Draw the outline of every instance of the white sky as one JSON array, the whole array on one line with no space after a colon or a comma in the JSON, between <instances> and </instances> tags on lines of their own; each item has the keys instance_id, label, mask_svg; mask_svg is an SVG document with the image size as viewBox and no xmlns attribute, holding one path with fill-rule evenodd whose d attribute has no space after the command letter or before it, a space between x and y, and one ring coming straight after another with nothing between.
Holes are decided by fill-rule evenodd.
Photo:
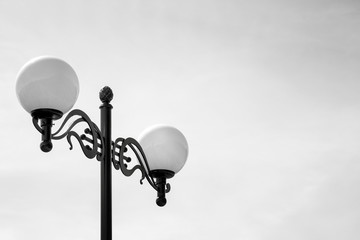
<instances>
[{"instance_id":1,"label":"white sky","mask_svg":"<svg viewBox=\"0 0 360 240\"><path fill-rule=\"evenodd\" d=\"M12 240L65 239L99 239L99 162L84 157L78 145L70 152L66 140L55 142L53 151L47 154L39 150L40 136L32 125L30 116L19 105L15 93L15 77L22 65L32 58L41 55L53 55L64 59L73 66L80 79L80 94L75 107L86 111L94 122L99 123L98 92L105 85L111 86L115 94L113 102L113 137L138 136L145 127L158 123L166 123L178 127L187 137L190 148L189 159L183 170L173 179L166 208L158 208L155 203L156 194L147 184L139 185L140 173L127 178L120 172L113 172L113 239L147 239L200 240L204 239L279 240L359 239L360 205L360 94L360 2L356 0L238 1L223 0L159 1L30 1L0 0L0 66L2 155L0 163L0 239Z\"/></svg>"}]
</instances>

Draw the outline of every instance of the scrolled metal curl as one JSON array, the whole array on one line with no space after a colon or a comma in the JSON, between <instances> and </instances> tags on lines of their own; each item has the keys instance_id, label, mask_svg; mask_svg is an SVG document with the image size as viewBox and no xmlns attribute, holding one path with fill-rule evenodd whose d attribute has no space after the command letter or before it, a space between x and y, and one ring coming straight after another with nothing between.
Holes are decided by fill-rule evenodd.
<instances>
[{"instance_id":1,"label":"scrolled metal curl","mask_svg":"<svg viewBox=\"0 0 360 240\"><path fill-rule=\"evenodd\" d=\"M66 137L72 151L73 147L73 144L70 138L75 137L79 143L83 152L87 158L97 158L97 160L101 161L103 157L102 149L103 137L101 132L97 125L93 123L87 114L79 109L73 110L67 115L57 131L51 135L51 139L56 140L62 139ZM149 183L157 192L163 191L167 194L170 190L170 184L168 183L162 185L156 182L154 178L150 176L150 168L145 154L139 142L130 137L125 139L120 137L113 141L112 145L111 155L113 164L116 170L120 169L125 176L131 176L136 170L140 170L141 174L140 184L143 184L143 180L146 179ZM135 155L139 163L129 169L128 164L133 160L125 155L129 148ZM72 129L81 122L85 122L88 126L85 130L85 134L80 135ZM43 131L39 125L37 118L33 118L33 123L36 129L41 133ZM76 118L70 125L65 132L61 133L64 130L65 126L72 118ZM83 143L86 142L91 144L93 146L86 145ZM90 139L87 135L91 135Z\"/></svg>"},{"instance_id":2,"label":"scrolled metal curl","mask_svg":"<svg viewBox=\"0 0 360 240\"><path fill-rule=\"evenodd\" d=\"M68 142L70 146L70 150L72 150L73 146L71 139L71 137L75 137L78 141L83 152L87 158L93 158L97 156L98 161L101 157L101 153L97 152L100 145L98 142L98 138L102 143L102 136L100 131L96 124L92 122L88 115L84 112L78 109L74 109L68 114L59 128L52 136L51 139L58 140L66 137ZM72 130L75 126L82 122L86 122L89 128L84 132L91 135L93 139L90 139L92 146L86 145L83 142L85 135L80 135ZM63 129L68 121L74 116L78 117L68 128L64 133L60 134Z\"/></svg>"},{"instance_id":3,"label":"scrolled metal curl","mask_svg":"<svg viewBox=\"0 0 360 240\"><path fill-rule=\"evenodd\" d=\"M135 139L130 137L125 139L120 137L116 139L113 143L112 155L112 159L114 167L118 170L120 169L125 176L130 176L138 169L140 170L142 175L140 180L140 184L143 184L143 180L146 178L149 183L154 189L158 191L158 187L153 178L150 177L149 174L150 169L144 152L141 146ZM135 155L139 163L129 169L127 164L125 162L129 163L132 159L124 155L128 150L128 146ZM167 186L167 190L169 191L171 187ZM118 158L118 160L115 159L116 155Z\"/></svg>"}]
</instances>

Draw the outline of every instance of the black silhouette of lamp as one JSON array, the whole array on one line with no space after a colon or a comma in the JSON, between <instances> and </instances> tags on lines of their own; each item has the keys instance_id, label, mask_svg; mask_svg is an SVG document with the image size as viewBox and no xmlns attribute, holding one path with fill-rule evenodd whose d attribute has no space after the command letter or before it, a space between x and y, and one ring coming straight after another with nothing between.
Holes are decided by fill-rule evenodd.
<instances>
[{"instance_id":1,"label":"black silhouette of lamp","mask_svg":"<svg viewBox=\"0 0 360 240\"><path fill-rule=\"evenodd\" d=\"M58 58L45 56L33 59L24 65L17 76L16 91L19 100L24 109L31 114L35 128L40 132L42 141L40 147L43 152L50 152L53 146L52 140L67 139L72 150L72 141L75 137L87 158L96 158L100 162L101 180L101 240L112 240L112 207L111 178L112 164L116 170L120 169L125 176L130 176L138 169L142 174L140 182L146 179L157 192L156 204L163 207L166 203L165 194L171 190L167 179L171 178L183 168L188 155L188 144L183 134L175 127L158 125L149 128L142 133L138 141L133 138L124 138L120 137L112 140L111 129L112 119L111 115L113 107L110 103L113 98L113 91L108 86L101 89L99 96L102 103L100 107L100 128L93 122L86 113L78 109L71 110L77 99L79 92L79 82L76 73L68 63ZM70 110L56 131L52 130L54 122L59 119ZM73 128L81 123L86 125L84 133L79 134ZM138 161L134 164L134 158Z\"/></svg>"}]
</instances>

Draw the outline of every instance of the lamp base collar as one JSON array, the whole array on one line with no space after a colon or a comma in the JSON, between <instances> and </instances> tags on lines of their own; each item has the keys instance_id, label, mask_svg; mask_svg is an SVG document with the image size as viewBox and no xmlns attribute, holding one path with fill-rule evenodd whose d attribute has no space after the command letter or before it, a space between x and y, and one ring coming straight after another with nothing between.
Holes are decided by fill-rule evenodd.
<instances>
[{"instance_id":1,"label":"lamp base collar","mask_svg":"<svg viewBox=\"0 0 360 240\"><path fill-rule=\"evenodd\" d=\"M31 111L31 114L33 118L41 119L45 119L46 118L56 120L61 118L63 114L61 111L53 109L49 109L46 108L42 109L38 109Z\"/></svg>"},{"instance_id":2,"label":"lamp base collar","mask_svg":"<svg viewBox=\"0 0 360 240\"><path fill-rule=\"evenodd\" d=\"M158 169L156 170L151 170L149 173L149 175L153 178L164 178L168 179L173 177L175 174L174 172L169 170Z\"/></svg>"}]
</instances>

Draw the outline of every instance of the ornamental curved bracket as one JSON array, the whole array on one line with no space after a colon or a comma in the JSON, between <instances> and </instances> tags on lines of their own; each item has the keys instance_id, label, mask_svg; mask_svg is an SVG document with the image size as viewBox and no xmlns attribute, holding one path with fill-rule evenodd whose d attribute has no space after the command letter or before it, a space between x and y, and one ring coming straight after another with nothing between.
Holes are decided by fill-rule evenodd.
<instances>
[{"instance_id":1,"label":"ornamental curved bracket","mask_svg":"<svg viewBox=\"0 0 360 240\"><path fill-rule=\"evenodd\" d=\"M98 127L89 117L86 113L78 109L73 110L67 115L57 131L50 135L50 140L59 140L66 137L72 151L73 147L72 138L74 138L78 141L83 152L87 158L91 159L95 157L100 161L104 158L103 149L104 137ZM115 169L118 170L120 169L125 176L131 176L138 169L141 173L140 185L141 183L142 185L145 178L156 191L163 191L167 194L170 190L170 184L168 183L164 184L157 181L157 177L152 175L146 156L141 146L138 141L130 137L125 139L120 137L111 143L111 160ZM51 128L53 122L41 122L39 125L39 118L33 116L33 123L35 127L40 133L44 135L44 124ZM83 123L87 124L87 128L84 129L84 134L79 135L74 129L79 123ZM129 156L131 154L137 158L137 164L132 164L133 159ZM73 118L73 121L70 125L69 123Z\"/></svg>"},{"instance_id":2,"label":"ornamental curved bracket","mask_svg":"<svg viewBox=\"0 0 360 240\"><path fill-rule=\"evenodd\" d=\"M66 138L70 146L70 150L74 149L73 148L72 137L74 137L79 143L82 150L86 157L91 159L97 156L97 160L101 160L102 156L102 151L98 151L101 147L102 140L103 138L101 132L95 123L93 123L87 114L79 109L75 109L70 112L65 118L58 130L55 133L51 134L51 140L58 140ZM75 126L82 122L86 123L89 127L84 129L84 134L79 135L78 133L73 130ZM43 134L43 130L38 123L38 118L33 117L33 123L35 127L39 132ZM63 131L71 119L75 119L65 131ZM90 135L90 137L87 136Z\"/></svg>"},{"instance_id":3,"label":"ornamental curved bracket","mask_svg":"<svg viewBox=\"0 0 360 240\"><path fill-rule=\"evenodd\" d=\"M143 180L146 178L150 185L156 190L158 190L157 186L153 178L149 177L150 170L146 156L141 146L135 139L130 137L125 139L120 137L116 139L113 143L112 154L112 159L114 167L118 170L120 169L125 176L131 176L138 168L142 175L140 181L141 184L143 184ZM139 163L131 168L129 168L129 164L132 160L132 158L125 155L130 147L132 152L136 157Z\"/></svg>"}]
</instances>

